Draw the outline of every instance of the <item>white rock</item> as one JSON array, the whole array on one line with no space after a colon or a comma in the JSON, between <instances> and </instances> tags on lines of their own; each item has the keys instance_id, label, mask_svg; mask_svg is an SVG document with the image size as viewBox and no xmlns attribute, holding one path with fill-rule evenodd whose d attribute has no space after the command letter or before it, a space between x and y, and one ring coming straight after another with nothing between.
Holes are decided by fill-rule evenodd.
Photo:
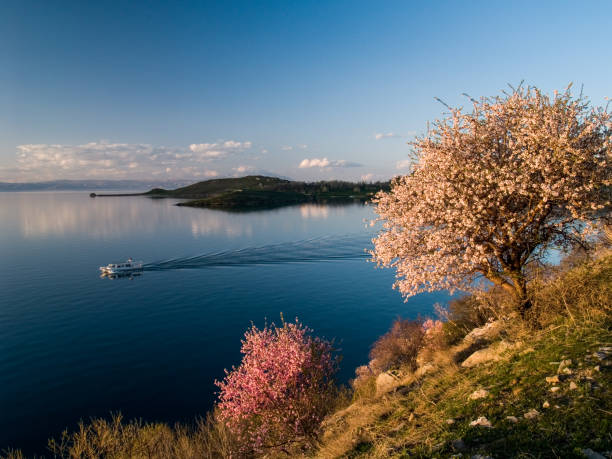
<instances>
[{"instance_id":1,"label":"white rock","mask_svg":"<svg viewBox=\"0 0 612 459\"><path fill-rule=\"evenodd\" d=\"M595 357L602 361L607 359L611 357L612 355L612 346L603 346L605 347L600 347L599 350L594 353Z\"/></svg>"},{"instance_id":2,"label":"white rock","mask_svg":"<svg viewBox=\"0 0 612 459\"><path fill-rule=\"evenodd\" d=\"M550 406L549 402L547 401L546 401L542 404L543 408L549 408Z\"/></svg>"},{"instance_id":3,"label":"white rock","mask_svg":"<svg viewBox=\"0 0 612 459\"><path fill-rule=\"evenodd\" d=\"M532 419L536 418L540 414L537 410L533 409L530 410L524 414L524 417L527 419Z\"/></svg>"},{"instance_id":4,"label":"white rock","mask_svg":"<svg viewBox=\"0 0 612 459\"><path fill-rule=\"evenodd\" d=\"M508 416L505 418L509 421L513 423L517 423L519 419L514 416Z\"/></svg>"},{"instance_id":5,"label":"white rock","mask_svg":"<svg viewBox=\"0 0 612 459\"><path fill-rule=\"evenodd\" d=\"M489 395L489 392L487 390L483 389L479 389L470 394L469 399L471 400L475 400L485 398Z\"/></svg>"},{"instance_id":6,"label":"white rock","mask_svg":"<svg viewBox=\"0 0 612 459\"><path fill-rule=\"evenodd\" d=\"M415 372L415 376L420 377L430 372L435 369L435 366L431 363L425 363L424 365L419 367Z\"/></svg>"},{"instance_id":7,"label":"white rock","mask_svg":"<svg viewBox=\"0 0 612 459\"><path fill-rule=\"evenodd\" d=\"M475 420L470 423L470 426L477 426L489 428L492 428L492 425L489 420L485 417L481 416Z\"/></svg>"},{"instance_id":8,"label":"white rock","mask_svg":"<svg viewBox=\"0 0 612 459\"><path fill-rule=\"evenodd\" d=\"M468 358L461 363L461 366L465 368L469 368L485 363L493 361L498 361L502 359L501 355L503 352L511 347L511 345L504 341L503 341L484 349L479 350L470 355Z\"/></svg>"},{"instance_id":9,"label":"white rock","mask_svg":"<svg viewBox=\"0 0 612 459\"><path fill-rule=\"evenodd\" d=\"M557 373L561 373L564 369L564 368L568 367L572 364L572 360L571 359L567 359L561 361L558 368Z\"/></svg>"},{"instance_id":10,"label":"white rock","mask_svg":"<svg viewBox=\"0 0 612 459\"><path fill-rule=\"evenodd\" d=\"M469 343L473 343L482 340L490 340L498 336L503 327L503 322L499 320L489 322L482 327L474 329L464 337L464 342Z\"/></svg>"},{"instance_id":11,"label":"white rock","mask_svg":"<svg viewBox=\"0 0 612 459\"><path fill-rule=\"evenodd\" d=\"M573 382L570 382L569 388L570 390L574 390L578 389L578 387L575 382L571 381Z\"/></svg>"},{"instance_id":12,"label":"white rock","mask_svg":"<svg viewBox=\"0 0 612 459\"><path fill-rule=\"evenodd\" d=\"M393 389L397 384L397 378L388 372L385 372L378 375L376 379L376 395L378 396L387 392Z\"/></svg>"},{"instance_id":13,"label":"white rock","mask_svg":"<svg viewBox=\"0 0 612 459\"><path fill-rule=\"evenodd\" d=\"M553 387L552 388L551 386L550 391L554 393L560 390L560 387L556 386Z\"/></svg>"},{"instance_id":14,"label":"white rock","mask_svg":"<svg viewBox=\"0 0 612 459\"><path fill-rule=\"evenodd\" d=\"M582 449L582 453L589 459L606 459L606 457L601 454L598 453L589 448L585 449Z\"/></svg>"}]
</instances>

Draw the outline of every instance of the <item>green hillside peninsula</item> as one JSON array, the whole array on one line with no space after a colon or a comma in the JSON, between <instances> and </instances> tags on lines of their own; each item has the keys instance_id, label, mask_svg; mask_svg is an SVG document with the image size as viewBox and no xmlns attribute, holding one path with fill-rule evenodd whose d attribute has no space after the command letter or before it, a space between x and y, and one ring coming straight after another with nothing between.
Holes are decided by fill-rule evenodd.
<instances>
[{"instance_id":1,"label":"green hillside peninsula","mask_svg":"<svg viewBox=\"0 0 612 459\"><path fill-rule=\"evenodd\" d=\"M228 178L208 180L173 190L168 190L157 188L143 194L155 198L181 198L190 200L176 204L180 206L200 207L239 211L244 211L275 208L305 203L345 204L357 202L367 202L378 190L389 190L389 182L363 183L357 183L340 181L300 182L265 176L248 176L239 178Z\"/></svg>"}]
</instances>

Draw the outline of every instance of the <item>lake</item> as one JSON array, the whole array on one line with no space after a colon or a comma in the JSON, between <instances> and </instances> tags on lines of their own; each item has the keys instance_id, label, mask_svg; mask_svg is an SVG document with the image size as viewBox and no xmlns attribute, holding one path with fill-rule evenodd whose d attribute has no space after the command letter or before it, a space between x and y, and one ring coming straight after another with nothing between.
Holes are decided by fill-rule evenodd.
<instances>
[{"instance_id":1,"label":"lake","mask_svg":"<svg viewBox=\"0 0 612 459\"><path fill-rule=\"evenodd\" d=\"M365 253L373 233L365 221L374 217L370 206L354 205L337 207L308 205L250 213L236 213L174 206L177 200L140 197L91 198L84 192L0 193L0 450L11 447L30 453L44 453L47 439L65 429L74 430L78 421L121 411L125 417L169 422L190 421L209 410L215 399L215 380L224 377L224 369L239 364L240 339L251 322L260 327L269 322L298 318L321 336L335 340L343 356L339 378L345 384L354 374L354 368L367 362L369 348L398 315L409 317L431 313L434 302L448 302L447 293L421 294L405 302L392 287L394 272L375 268ZM143 275L116 279L100 278L98 267L132 257L147 263Z\"/></svg>"}]
</instances>

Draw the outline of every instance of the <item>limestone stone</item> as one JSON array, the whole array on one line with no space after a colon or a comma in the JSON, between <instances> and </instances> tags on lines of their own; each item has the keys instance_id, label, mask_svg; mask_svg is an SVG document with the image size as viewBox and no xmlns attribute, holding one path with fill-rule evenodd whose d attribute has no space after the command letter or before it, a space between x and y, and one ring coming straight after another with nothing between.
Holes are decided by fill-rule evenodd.
<instances>
[{"instance_id":1,"label":"limestone stone","mask_svg":"<svg viewBox=\"0 0 612 459\"><path fill-rule=\"evenodd\" d=\"M585 448L587 449L582 449L582 452L587 459L605 459L607 458L603 455L598 453L589 448Z\"/></svg>"},{"instance_id":2,"label":"limestone stone","mask_svg":"<svg viewBox=\"0 0 612 459\"><path fill-rule=\"evenodd\" d=\"M489 428L493 428L491 423L486 417L482 416L480 417L479 417L475 420L471 422L470 421L470 426L477 426Z\"/></svg>"},{"instance_id":3,"label":"limestone stone","mask_svg":"<svg viewBox=\"0 0 612 459\"><path fill-rule=\"evenodd\" d=\"M425 363L424 365L419 367L415 372L415 377L420 377L434 370L436 366L431 363Z\"/></svg>"},{"instance_id":4,"label":"limestone stone","mask_svg":"<svg viewBox=\"0 0 612 459\"><path fill-rule=\"evenodd\" d=\"M505 351L511 347L511 345L504 341L495 344L484 349L479 350L473 353L465 360L460 365L465 368L469 368L485 363L502 360L501 354Z\"/></svg>"},{"instance_id":5,"label":"limestone stone","mask_svg":"<svg viewBox=\"0 0 612 459\"><path fill-rule=\"evenodd\" d=\"M394 388L398 384L398 379L394 376L388 372L383 372L377 376L376 381L376 395L378 396L388 392Z\"/></svg>"},{"instance_id":6,"label":"limestone stone","mask_svg":"<svg viewBox=\"0 0 612 459\"><path fill-rule=\"evenodd\" d=\"M501 320L491 321L486 324L482 327L476 328L466 335L463 342L470 343L474 343L480 341L487 340L491 340L499 336L500 333L503 328L503 323Z\"/></svg>"},{"instance_id":7,"label":"limestone stone","mask_svg":"<svg viewBox=\"0 0 612 459\"><path fill-rule=\"evenodd\" d=\"M469 399L471 400L475 400L484 398L488 397L489 393L487 390L483 389L479 389L470 394Z\"/></svg>"},{"instance_id":8,"label":"limestone stone","mask_svg":"<svg viewBox=\"0 0 612 459\"><path fill-rule=\"evenodd\" d=\"M565 359L567 360L562 360L559 364L559 366L557 372L557 373L561 373L565 368L570 366L572 364L572 360L570 359Z\"/></svg>"}]
</instances>

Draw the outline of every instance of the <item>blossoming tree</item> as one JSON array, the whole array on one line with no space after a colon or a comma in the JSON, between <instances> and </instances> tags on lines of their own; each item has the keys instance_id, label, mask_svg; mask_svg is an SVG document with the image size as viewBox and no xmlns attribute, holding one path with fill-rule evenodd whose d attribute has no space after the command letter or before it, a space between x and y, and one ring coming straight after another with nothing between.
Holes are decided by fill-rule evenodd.
<instances>
[{"instance_id":1,"label":"blossoming tree","mask_svg":"<svg viewBox=\"0 0 612 459\"><path fill-rule=\"evenodd\" d=\"M283 323L283 327L267 326L261 331L254 326L245 333L241 351L243 358L240 366L227 373L224 380L216 383L220 388L218 408L219 417L236 437L242 454L256 453L272 449L286 449L293 444L311 441L317 434L323 417L329 410L336 392L333 378L337 368L337 360L332 356L332 343L310 335L312 331L297 321L293 323Z\"/></svg>"},{"instance_id":2,"label":"blossoming tree","mask_svg":"<svg viewBox=\"0 0 612 459\"><path fill-rule=\"evenodd\" d=\"M483 277L515 294L518 309L523 315L528 308L526 266L543 257L549 247L567 247L572 244L588 245L588 236L598 220L609 218L610 204L612 129L611 117L607 109L591 107L585 98L572 96L570 89L550 97L537 89L520 87L508 94L474 101L471 113L451 108L448 117L436 121L427 134L410 143L414 151L413 166L410 174L393 180L391 192L380 192L375 199L376 211L384 227L374 241L373 260L380 265L396 269L396 286L406 298L419 292L445 289L473 290L477 278Z\"/></svg>"}]
</instances>

